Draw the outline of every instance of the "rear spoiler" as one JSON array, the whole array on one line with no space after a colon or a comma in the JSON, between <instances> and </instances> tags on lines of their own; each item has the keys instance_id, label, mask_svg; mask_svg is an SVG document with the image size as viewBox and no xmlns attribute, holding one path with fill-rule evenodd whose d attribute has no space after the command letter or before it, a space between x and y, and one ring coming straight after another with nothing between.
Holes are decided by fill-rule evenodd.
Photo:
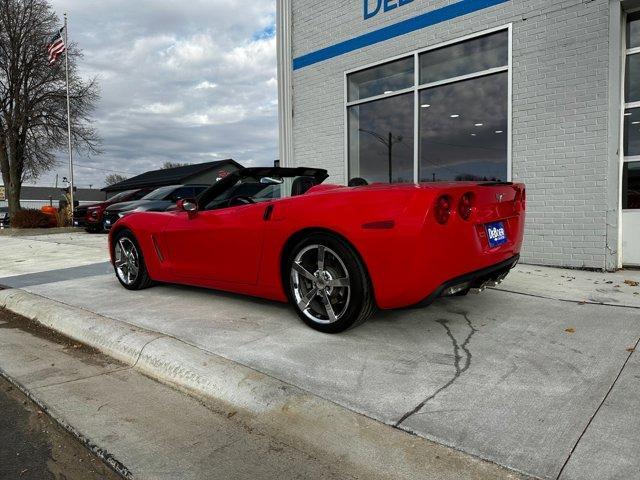
<instances>
[{"instance_id":1,"label":"rear spoiler","mask_svg":"<svg viewBox=\"0 0 640 480\"><path fill-rule=\"evenodd\" d=\"M513 182L499 181L494 181L490 182L487 182L479 183L479 186L509 186L513 185Z\"/></svg>"}]
</instances>

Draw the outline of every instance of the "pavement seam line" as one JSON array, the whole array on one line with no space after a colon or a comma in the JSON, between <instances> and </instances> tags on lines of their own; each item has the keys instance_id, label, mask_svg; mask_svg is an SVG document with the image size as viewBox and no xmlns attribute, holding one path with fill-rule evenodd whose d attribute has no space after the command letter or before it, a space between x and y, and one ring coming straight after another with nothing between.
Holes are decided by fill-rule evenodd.
<instances>
[{"instance_id":1,"label":"pavement seam line","mask_svg":"<svg viewBox=\"0 0 640 480\"><path fill-rule=\"evenodd\" d=\"M558 474L555 478L555 480L560 480L563 473L578 445L581 441L590 426L609 396L633 354L640 344L640 338L639 336L634 345L622 365L618 373L606 393L599 405L589 419L583 430L574 444Z\"/></svg>"},{"instance_id":2,"label":"pavement seam line","mask_svg":"<svg viewBox=\"0 0 640 480\"><path fill-rule=\"evenodd\" d=\"M93 454L95 455L110 467L114 471L126 479L134 479L133 474L126 466L107 450L102 448L75 428L54 411L48 408L46 404L30 391L0 367L0 375L13 385L44 412L58 425L78 441Z\"/></svg>"},{"instance_id":3,"label":"pavement seam line","mask_svg":"<svg viewBox=\"0 0 640 480\"><path fill-rule=\"evenodd\" d=\"M85 380L114 373L125 371L132 369L134 367L124 367L122 368L116 369L105 372L100 373L79 378L63 381L45 385L36 386L32 387L34 391L40 389L58 386Z\"/></svg>"},{"instance_id":4,"label":"pavement seam line","mask_svg":"<svg viewBox=\"0 0 640 480\"><path fill-rule=\"evenodd\" d=\"M52 240L34 238L33 236L23 237L17 235L15 236L9 235L6 236L10 238L44 243L48 243L54 245L63 245L73 247L77 247L97 250L97 247L78 244L72 243L66 243L58 241ZM104 249L100 248L101 252Z\"/></svg>"},{"instance_id":5,"label":"pavement seam line","mask_svg":"<svg viewBox=\"0 0 640 480\"><path fill-rule=\"evenodd\" d=\"M603 302L595 302L591 300L574 300L557 298L540 295L521 292L506 289L502 288L497 288L489 287L492 291L512 293L514 294L532 297L552 300L570 303L595 305L615 307L619 308L640 309L640 306L626 305L615 304Z\"/></svg>"}]
</instances>

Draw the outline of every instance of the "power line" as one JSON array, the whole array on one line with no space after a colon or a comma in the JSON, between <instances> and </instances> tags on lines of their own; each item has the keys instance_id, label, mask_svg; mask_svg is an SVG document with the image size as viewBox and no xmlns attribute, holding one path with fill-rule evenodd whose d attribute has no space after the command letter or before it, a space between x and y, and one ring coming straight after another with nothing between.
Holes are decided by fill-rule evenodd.
<instances>
[{"instance_id":1,"label":"power line","mask_svg":"<svg viewBox=\"0 0 640 480\"><path fill-rule=\"evenodd\" d=\"M130 175L135 175L134 173L126 171L122 171L109 169L105 169L97 167L82 165L75 164L74 167L79 168L83 168L113 173L118 173Z\"/></svg>"}]
</instances>

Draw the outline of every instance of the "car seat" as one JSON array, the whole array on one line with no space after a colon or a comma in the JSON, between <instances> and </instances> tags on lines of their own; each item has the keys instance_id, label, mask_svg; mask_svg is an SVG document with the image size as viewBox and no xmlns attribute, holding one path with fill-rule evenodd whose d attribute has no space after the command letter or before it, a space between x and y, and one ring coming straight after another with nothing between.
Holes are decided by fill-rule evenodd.
<instances>
[{"instance_id":1,"label":"car seat","mask_svg":"<svg viewBox=\"0 0 640 480\"><path fill-rule=\"evenodd\" d=\"M305 193L312 187L315 185L315 181L313 177L307 176L301 176L294 179L292 183L292 187L291 196L301 195Z\"/></svg>"}]
</instances>

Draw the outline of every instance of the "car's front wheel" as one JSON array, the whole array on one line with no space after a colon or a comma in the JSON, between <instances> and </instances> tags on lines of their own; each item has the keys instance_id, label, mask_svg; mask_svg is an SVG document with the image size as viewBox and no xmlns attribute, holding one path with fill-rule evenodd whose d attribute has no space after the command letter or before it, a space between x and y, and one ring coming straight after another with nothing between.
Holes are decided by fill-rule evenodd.
<instances>
[{"instance_id":1,"label":"car's front wheel","mask_svg":"<svg viewBox=\"0 0 640 480\"><path fill-rule=\"evenodd\" d=\"M285 280L290 300L302 320L314 329L327 333L338 333L363 322L370 317L374 310L375 306L369 279L361 259L350 245L338 237L322 233L310 235L302 240L291 250L287 260Z\"/></svg>"},{"instance_id":2,"label":"car's front wheel","mask_svg":"<svg viewBox=\"0 0 640 480\"><path fill-rule=\"evenodd\" d=\"M122 286L130 290L137 290L145 288L151 285L152 281L148 274L141 249L132 232L128 230L122 230L115 235L113 245L114 269L117 277Z\"/></svg>"}]
</instances>

